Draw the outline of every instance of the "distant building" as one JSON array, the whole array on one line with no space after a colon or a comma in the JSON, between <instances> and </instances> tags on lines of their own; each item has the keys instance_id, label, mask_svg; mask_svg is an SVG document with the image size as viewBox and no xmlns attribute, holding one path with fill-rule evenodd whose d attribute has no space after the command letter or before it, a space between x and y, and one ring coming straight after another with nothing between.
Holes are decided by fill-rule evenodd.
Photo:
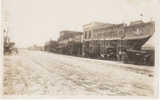
<instances>
[{"instance_id":1,"label":"distant building","mask_svg":"<svg viewBox=\"0 0 160 100\"><path fill-rule=\"evenodd\" d=\"M54 40L52 40L48 41L46 44L45 42L44 50L46 51L53 52L57 52L58 44L58 42Z\"/></svg>"},{"instance_id":2,"label":"distant building","mask_svg":"<svg viewBox=\"0 0 160 100\"><path fill-rule=\"evenodd\" d=\"M82 32L73 31L69 31L65 30L67 31L61 31L60 34L60 39L59 37L58 41L60 44L65 44L69 42L81 42L82 38Z\"/></svg>"},{"instance_id":3,"label":"distant building","mask_svg":"<svg viewBox=\"0 0 160 100\"><path fill-rule=\"evenodd\" d=\"M81 48L82 44L81 46L82 40L82 32L72 31L61 31L60 34L60 38L58 40L58 44L59 44L58 48L60 53L67 54L77 55L81 55L81 51L82 47Z\"/></svg>"},{"instance_id":4,"label":"distant building","mask_svg":"<svg viewBox=\"0 0 160 100\"><path fill-rule=\"evenodd\" d=\"M43 46L33 45L34 46L28 47L29 50L33 50L42 51L44 50L44 47Z\"/></svg>"}]
</instances>

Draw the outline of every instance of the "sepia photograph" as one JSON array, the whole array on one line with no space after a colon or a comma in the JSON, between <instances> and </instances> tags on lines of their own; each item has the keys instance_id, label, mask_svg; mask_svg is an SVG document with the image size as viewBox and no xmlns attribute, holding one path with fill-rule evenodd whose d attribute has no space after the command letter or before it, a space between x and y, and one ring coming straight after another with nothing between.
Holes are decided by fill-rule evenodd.
<instances>
[{"instance_id":1,"label":"sepia photograph","mask_svg":"<svg viewBox=\"0 0 160 100\"><path fill-rule=\"evenodd\" d=\"M2 87L1 92L4 97L17 96L30 96L36 97L40 96L57 97L115 97L119 96L124 97L152 97L154 98L158 96L158 59L157 55L159 24L160 20L158 18L160 14L157 12L160 7L160 0L2 0L2 44L3 54L2 58L3 62L2 73Z\"/></svg>"}]
</instances>

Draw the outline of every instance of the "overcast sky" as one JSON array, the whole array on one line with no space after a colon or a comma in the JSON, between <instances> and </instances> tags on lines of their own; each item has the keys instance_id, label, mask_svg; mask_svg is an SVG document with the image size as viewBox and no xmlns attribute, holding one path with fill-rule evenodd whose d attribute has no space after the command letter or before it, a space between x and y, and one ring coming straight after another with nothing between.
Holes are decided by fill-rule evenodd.
<instances>
[{"instance_id":1,"label":"overcast sky","mask_svg":"<svg viewBox=\"0 0 160 100\"><path fill-rule=\"evenodd\" d=\"M34 44L42 45L43 44L50 39L56 40L58 38L60 30L68 30L83 31L82 29L82 25L87 24L94 21L105 22L113 23L117 23L133 21L139 19L149 20L151 19L157 21L159 16L158 10L160 9L159 5L160 3L158 0L3 0L3 6L5 13L8 17L7 17L9 29L9 37L10 35L12 41L15 41L17 46L19 47L23 47L30 46ZM139 16L142 12L143 14L143 18Z\"/></svg>"}]
</instances>

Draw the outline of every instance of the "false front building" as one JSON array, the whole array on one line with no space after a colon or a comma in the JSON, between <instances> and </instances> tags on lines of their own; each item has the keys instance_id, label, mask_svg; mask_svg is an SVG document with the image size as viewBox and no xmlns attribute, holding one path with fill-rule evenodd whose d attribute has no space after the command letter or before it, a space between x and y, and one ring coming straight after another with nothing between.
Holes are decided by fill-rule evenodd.
<instances>
[{"instance_id":1,"label":"false front building","mask_svg":"<svg viewBox=\"0 0 160 100\"><path fill-rule=\"evenodd\" d=\"M117 24L103 23L95 22L88 24L84 25L83 28L84 32L83 33L83 55L88 56L94 56L92 57L101 56L113 56L110 58L116 58L117 54L123 53L121 52L129 49L140 50L143 44L151 37L154 32L154 22L150 21L151 22L136 21L134 22L132 22L128 25L123 23L121 24Z\"/></svg>"},{"instance_id":2,"label":"false front building","mask_svg":"<svg viewBox=\"0 0 160 100\"><path fill-rule=\"evenodd\" d=\"M82 43L82 32L72 31L64 30L66 31L61 31L60 34L60 38L58 39L59 47L58 46L60 53L74 55L81 55Z\"/></svg>"}]
</instances>

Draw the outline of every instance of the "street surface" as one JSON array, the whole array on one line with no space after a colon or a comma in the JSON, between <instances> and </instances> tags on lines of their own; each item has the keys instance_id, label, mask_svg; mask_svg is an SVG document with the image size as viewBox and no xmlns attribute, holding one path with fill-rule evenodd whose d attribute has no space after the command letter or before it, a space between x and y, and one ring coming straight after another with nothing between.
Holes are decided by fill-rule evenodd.
<instances>
[{"instance_id":1,"label":"street surface","mask_svg":"<svg viewBox=\"0 0 160 100\"><path fill-rule=\"evenodd\" d=\"M69 95L70 96L87 96L91 95L102 96L142 96L154 96L154 67L145 66L141 66L128 64L124 64L117 62L108 61L92 59L69 56L39 51L20 50L18 55L12 55L4 57L4 76L3 74L4 80L3 84L4 90L4 95L42 95L59 96L63 95L65 96Z\"/></svg>"}]
</instances>

